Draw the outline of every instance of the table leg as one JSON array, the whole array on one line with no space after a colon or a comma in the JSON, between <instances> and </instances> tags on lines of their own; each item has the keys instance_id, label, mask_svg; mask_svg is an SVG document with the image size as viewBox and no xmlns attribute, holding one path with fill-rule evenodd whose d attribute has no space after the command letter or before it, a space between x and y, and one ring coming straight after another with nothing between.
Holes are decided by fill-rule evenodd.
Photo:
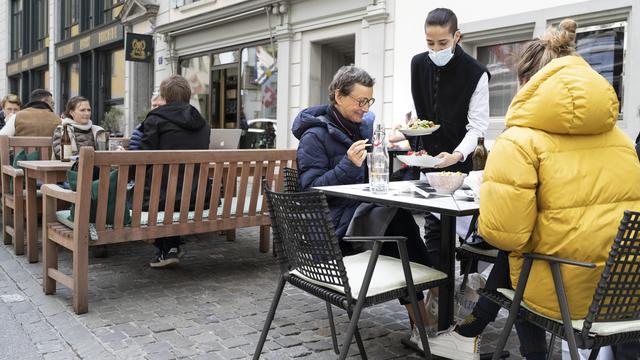
<instances>
[{"instance_id":1,"label":"table leg","mask_svg":"<svg viewBox=\"0 0 640 360\"><path fill-rule=\"evenodd\" d=\"M438 309L438 330L446 330L453 324L454 318L455 275L455 260L456 220L456 216L441 215L441 248L440 252L441 260L439 270L445 272L448 276L445 285L439 286Z\"/></svg>"},{"instance_id":2,"label":"table leg","mask_svg":"<svg viewBox=\"0 0 640 360\"><path fill-rule=\"evenodd\" d=\"M39 258L38 254L37 237L37 196L36 179L28 176L29 171L27 168L26 185L26 222L27 248L28 262L33 263L38 262Z\"/></svg>"}]
</instances>

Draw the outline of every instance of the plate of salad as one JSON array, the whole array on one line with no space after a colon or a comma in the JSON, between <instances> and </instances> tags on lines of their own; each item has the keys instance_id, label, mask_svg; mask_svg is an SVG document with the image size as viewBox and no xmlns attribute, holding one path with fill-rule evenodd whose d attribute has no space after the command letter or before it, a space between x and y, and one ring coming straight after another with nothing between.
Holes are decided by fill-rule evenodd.
<instances>
[{"instance_id":1,"label":"plate of salad","mask_svg":"<svg viewBox=\"0 0 640 360\"><path fill-rule=\"evenodd\" d=\"M407 155L398 155L397 159L402 162L409 166L425 168L431 168L443 161L443 160L429 155L423 150L422 150L418 152L408 152Z\"/></svg>"},{"instance_id":2,"label":"plate of salad","mask_svg":"<svg viewBox=\"0 0 640 360\"><path fill-rule=\"evenodd\" d=\"M405 127L398 130L406 136L419 136L432 134L434 132L439 129L440 125L436 124L433 121L416 119Z\"/></svg>"}]
</instances>

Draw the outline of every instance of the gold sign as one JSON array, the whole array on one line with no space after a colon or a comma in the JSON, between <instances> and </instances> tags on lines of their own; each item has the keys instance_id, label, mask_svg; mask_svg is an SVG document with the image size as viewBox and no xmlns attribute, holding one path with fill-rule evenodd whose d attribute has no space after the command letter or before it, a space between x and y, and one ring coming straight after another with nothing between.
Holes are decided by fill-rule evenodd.
<instances>
[{"instance_id":1,"label":"gold sign","mask_svg":"<svg viewBox=\"0 0 640 360\"><path fill-rule=\"evenodd\" d=\"M24 56L9 63L7 63L7 76L11 76L19 73L25 71L36 68L41 67L48 64L48 48L45 48L31 54Z\"/></svg>"},{"instance_id":2,"label":"gold sign","mask_svg":"<svg viewBox=\"0 0 640 360\"><path fill-rule=\"evenodd\" d=\"M60 43L56 44L56 59L59 60L80 54L81 53L103 46L114 43L123 39L123 25L119 23L115 23L94 30L90 32L84 32Z\"/></svg>"},{"instance_id":3,"label":"gold sign","mask_svg":"<svg viewBox=\"0 0 640 360\"><path fill-rule=\"evenodd\" d=\"M152 35L130 33L126 33L125 50L125 58L127 61L152 62L154 53L154 42Z\"/></svg>"}]
</instances>

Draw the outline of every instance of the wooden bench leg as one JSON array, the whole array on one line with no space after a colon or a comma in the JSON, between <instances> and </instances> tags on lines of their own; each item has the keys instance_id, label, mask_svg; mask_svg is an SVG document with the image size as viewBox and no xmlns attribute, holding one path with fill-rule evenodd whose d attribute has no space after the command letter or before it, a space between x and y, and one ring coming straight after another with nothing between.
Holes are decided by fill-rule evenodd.
<instances>
[{"instance_id":1,"label":"wooden bench leg","mask_svg":"<svg viewBox=\"0 0 640 360\"><path fill-rule=\"evenodd\" d=\"M229 230L225 231L227 241L235 241L236 239L236 231L235 229L233 230Z\"/></svg>"},{"instance_id":2,"label":"wooden bench leg","mask_svg":"<svg viewBox=\"0 0 640 360\"><path fill-rule=\"evenodd\" d=\"M13 238L15 254L18 255L23 255L25 251L25 219L24 198L20 195L14 194L14 207L13 218L14 240ZM16 186L16 191L22 191L21 186Z\"/></svg>"},{"instance_id":3,"label":"wooden bench leg","mask_svg":"<svg viewBox=\"0 0 640 360\"><path fill-rule=\"evenodd\" d=\"M58 269L58 251L57 244L52 241L48 238L48 229L47 222L55 213L56 205L56 201L45 201L43 207L43 216L42 233L43 244L42 248L43 274L43 287L44 293L48 295L56 293L56 281L49 276L49 269Z\"/></svg>"},{"instance_id":4,"label":"wooden bench leg","mask_svg":"<svg viewBox=\"0 0 640 360\"><path fill-rule=\"evenodd\" d=\"M270 226L268 225L262 225L264 226L260 226L260 243L259 248L260 252L265 253L269 252L270 236Z\"/></svg>"},{"instance_id":5,"label":"wooden bench leg","mask_svg":"<svg viewBox=\"0 0 640 360\"><path fill-rule=\"evenodd\" d=\"M2 204L3 202L2 211L2 235L4 240L4 244L9 246L12 242L12 240L9 234L6 230L9 225L10 222L11 210L8 206L6 206L5 200L3 195Z\"/></svg>"},{"instance_id":6,"label":"wooden bench leg","mask_svg":"<svg viewBox=\"0 0 640 360\"><path fill-rule=\"evenodd\" d=\"M76 314L82 314L88 312L88 245L85 241L85 246L75 246L73 253L73 307Z\"/></svg>"}]
</instances>

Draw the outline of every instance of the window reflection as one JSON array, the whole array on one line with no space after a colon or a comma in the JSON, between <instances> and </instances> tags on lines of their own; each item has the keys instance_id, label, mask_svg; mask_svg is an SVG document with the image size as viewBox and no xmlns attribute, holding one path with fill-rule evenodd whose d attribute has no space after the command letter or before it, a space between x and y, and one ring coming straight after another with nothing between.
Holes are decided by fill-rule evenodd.
<instances>
[{"instance_id":1,"label":"window reflection","mask_svg":"<svg viewBox=\"0 0 640 360\"><path fill-rule=\"evenodd\" d=\"M209 119L209 112L207 105L209 101L210 83L210 55L204 55L204 56L180 60L180 74L189 82L192 93L190 103L192 105L200 112L205 119Z\"/></svg>"},{"instance_id":2,"label":"window reflection","mask_svg":"<svg viewBox=\"0 0 640 360\"><path fill-rule=\"evenodd\" d=\"M521 47L526 41L515 42L479 47L477 49L477 59L486 66L491 75L489 84L490 104L490 116L497 117L506 115L507 110L518 89L518 82L515 70L516 55Z\"/></svg>"}]
</instances>

